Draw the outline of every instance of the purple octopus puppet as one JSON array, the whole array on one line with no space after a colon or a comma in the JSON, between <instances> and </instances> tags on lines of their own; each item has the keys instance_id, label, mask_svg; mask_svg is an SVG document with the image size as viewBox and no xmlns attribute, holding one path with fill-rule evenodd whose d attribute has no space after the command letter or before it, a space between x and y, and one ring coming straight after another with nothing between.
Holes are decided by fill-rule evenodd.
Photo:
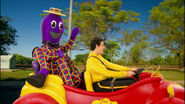
<instances>
[{"instance_id":1,"label":"purple octopus puppet","mask_svg":"<svg viewBox=\"0 0 185 104\"><path fill-rule=\"evenodd\" d=\"M48 74L51 74L58 75L63 79L64 83L70 86L78 87L80 83L80 76L77 70L75 70L74 63L73 65L71 58L65 53L70 50L75 39L79 31L79 28L75 27L72 31L70 38L65 46L59 45L59 42L61 38L64 31L64 23L60 16L64 16L66 15L62 14L60 9L54 8L50 8L50 10L48 11L44 10L44 12L50 13L43 19L41 26L42 34L42 42L44 45L40 48L37 47L33 49L32 55L36 61L33 61L32 64L33 70L34 68L35 75L29 76L27 79L28 83L36 87L42 87Z\"/></svg>"}]
</instances>

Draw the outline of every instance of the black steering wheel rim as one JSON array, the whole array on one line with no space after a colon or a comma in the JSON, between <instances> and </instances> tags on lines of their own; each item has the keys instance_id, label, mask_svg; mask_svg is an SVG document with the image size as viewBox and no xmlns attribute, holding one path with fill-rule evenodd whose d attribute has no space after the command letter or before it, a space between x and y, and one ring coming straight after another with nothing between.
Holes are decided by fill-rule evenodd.
<instances>
[{"instance_id":1,"label":"black steering wheel rim","mask_svg":"<svg viewBox=\"0 0 185 104\"><path fill-rule=\"evenodd\" d=\"M143 68L141 68L136 71L134 71L135 75L134 76L137 80L137 81L141 80L139 78L139 76L142 72L142 71L146 69Z\"/></svg>"}]
</instances>

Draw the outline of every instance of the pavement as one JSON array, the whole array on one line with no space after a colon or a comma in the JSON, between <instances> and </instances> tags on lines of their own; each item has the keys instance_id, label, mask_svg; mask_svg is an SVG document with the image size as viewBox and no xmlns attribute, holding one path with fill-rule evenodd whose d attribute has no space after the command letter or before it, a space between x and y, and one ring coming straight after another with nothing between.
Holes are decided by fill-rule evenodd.
<instances>
[{"instance_id":1,"label":"pavement","mask_svg":"<svg viewBox=\"0 0 185 104\"><path fill-rule=\"evenodd\" d=\"M1 104L11 104L17 99L18 99L22 88L25 82L26 81L0 81L0 94L1 98L0 100Z\"/></svg>"},{"instance_id":2,"label":"pavement","mask_svg":"<svg viewBox=\"0 0 185 104\"><path fill-rule=\"evenodd\" d=\"M0 81L1 89L21 89L22 87L25 83L25 81Z\"/></svg>"}]
</instances>

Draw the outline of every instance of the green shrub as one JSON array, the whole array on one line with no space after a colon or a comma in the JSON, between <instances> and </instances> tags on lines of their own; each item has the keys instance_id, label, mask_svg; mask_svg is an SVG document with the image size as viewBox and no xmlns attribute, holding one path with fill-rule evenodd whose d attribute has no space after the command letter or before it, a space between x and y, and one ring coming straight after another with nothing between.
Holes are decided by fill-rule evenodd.
<instances>
[{"instance_id":1,"label":"green shrub","mask_svg":"<svg viewBox=\"0 0 185 104\"><path fill-rule=\"evenodd\" d=\"M16 58L16 64L31 64L33 60L31 59L33 58L26 57L18 54L14 54L14 55Z\"/></svg>"}]
</instances>

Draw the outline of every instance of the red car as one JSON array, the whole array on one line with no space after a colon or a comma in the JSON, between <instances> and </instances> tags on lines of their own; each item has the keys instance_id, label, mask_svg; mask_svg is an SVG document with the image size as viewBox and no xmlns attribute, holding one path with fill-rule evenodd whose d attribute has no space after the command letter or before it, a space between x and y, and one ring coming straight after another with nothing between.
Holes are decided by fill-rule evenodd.
<instances>
[{"instance_id":1,"label":"red car","mask_svg":"<svg viewBox=\"0 0 185 104\"><path fill-rule=\"evenodd\" d=\"M181 86L173 82L168 81L164 80L162 76L160 74L154 73L143 72L138 74L137 82L122 89L117 91L109 92L94 92L93 90L90 73L86 72L84 76L85 80L82 80L81 87L79 88L72 87L67 85L63 84L62 79L56 75L49 75L46 80L45 85L41 88L37 88L32 86L26 82L22 89L20 96L14 103L15 104L139 104L184 104L184 87Z\"/></svg>"}]
</instances>

